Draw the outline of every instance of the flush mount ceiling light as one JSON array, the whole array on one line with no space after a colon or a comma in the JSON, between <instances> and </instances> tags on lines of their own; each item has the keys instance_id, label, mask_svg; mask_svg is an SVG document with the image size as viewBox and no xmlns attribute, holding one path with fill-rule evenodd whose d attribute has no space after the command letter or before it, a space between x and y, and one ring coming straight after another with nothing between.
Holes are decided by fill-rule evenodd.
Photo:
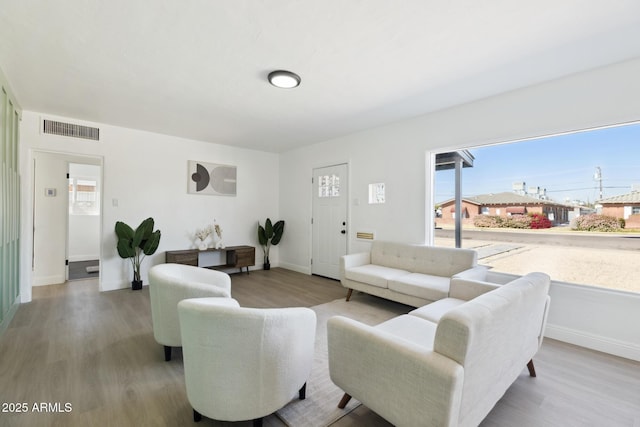
<instances>
[{"instance_id":1,"label":"flush mount ceiling light","mask_svg":"<svg viewBox=\"0 0 640 427\"><path fill-rule=\"evenodd\" d=\"M301 82L301 78L296 74L292 72L284 70L277 70L269 73L268 78L269 82L274 86L280 88L294 88L298 86Z\"/></svg>"}]
</instances>

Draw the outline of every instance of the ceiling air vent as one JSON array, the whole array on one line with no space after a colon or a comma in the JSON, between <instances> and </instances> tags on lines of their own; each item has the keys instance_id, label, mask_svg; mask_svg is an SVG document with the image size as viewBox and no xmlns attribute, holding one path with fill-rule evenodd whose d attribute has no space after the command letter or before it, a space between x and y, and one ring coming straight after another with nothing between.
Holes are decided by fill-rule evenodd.
<instances>
[{"instance_id":1,"label":"ceiling air vent","mask_svg":"<svg viewBox=\"0 0 640 427\"><path fill-rule=\"evenodd\" d=\"M99 128L96 128L85 126L49 120L43 120L43 132L46 134L50 134L99 141Z\"/></svg>"}]
</instances>

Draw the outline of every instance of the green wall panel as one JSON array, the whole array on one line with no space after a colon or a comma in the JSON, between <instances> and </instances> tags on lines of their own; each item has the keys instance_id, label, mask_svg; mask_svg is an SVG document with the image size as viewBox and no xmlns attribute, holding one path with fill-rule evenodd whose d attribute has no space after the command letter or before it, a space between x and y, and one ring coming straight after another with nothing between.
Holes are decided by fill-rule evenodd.
<instances>
[{"instance_id":1,"label":"green wall panel","mask_svg":"<svg viewBox=\"0 0 640 427\"><path fill-rule=\"evenodd\" d=\"M7 326L20 292L19 286L20 280L19 270L20 260L20 213L20 179L18 169L19 114L0 73L0 215L0 331Z\"/></svg>"}]
</instances>

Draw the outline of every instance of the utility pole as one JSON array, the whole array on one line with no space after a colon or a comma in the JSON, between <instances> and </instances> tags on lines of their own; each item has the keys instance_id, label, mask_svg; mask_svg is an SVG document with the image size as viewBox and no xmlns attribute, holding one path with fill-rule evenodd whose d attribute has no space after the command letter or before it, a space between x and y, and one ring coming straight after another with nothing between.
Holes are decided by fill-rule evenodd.
<instances>
[{"instance_id":1,"label":"utility pole","mask_svg":"<svg viewBox=\"0 0 640 427\"><path fill-rule=\"evenodd\" d=\"M594 176L594 180L598 181L599 183L599 200L602 200L603 198L602 176L602 174L601 169L598 165L595 170Z\"/></svg>"}]
</instances>

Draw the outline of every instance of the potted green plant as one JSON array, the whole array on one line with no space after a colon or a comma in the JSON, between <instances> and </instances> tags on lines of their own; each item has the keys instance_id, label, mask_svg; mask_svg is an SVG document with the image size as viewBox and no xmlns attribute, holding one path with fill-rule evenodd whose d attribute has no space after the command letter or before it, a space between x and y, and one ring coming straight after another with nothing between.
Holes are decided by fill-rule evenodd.
<instances>
[{"instance_id":1,"label":"potted green plant","mask_svg":"<svg viewBox=\"0 0 640 427\"><path fill-rule=\"evenodd\" d=\"M267 217L264 228L262 225L258 224L258 240L263 249L264 255L264 262L263 266L264 270L270 270L269 251L271 245L277 245L281 240L284 230L285 222L282 220L278 221L274 224L272 224L271 220Z\"/></svg>"},{"instance_id":2,"label":"potted green plant","mask_svg":"<svg viewBox=\"0 0 640 427\"><path fill-rule=\"evenodd\" d=\"M141 263L145 256L154 254L158 248L161 236L160 230L153 231L154 225L154 219L150 217L146 219L134 230L128 225L120 221L116 222L115 231L118 239L117 244L117 249L118 253L121 258L130 260L133 268L132 290L137 290L142 289L141 268Z\"/></svg>"}]
</instances>

